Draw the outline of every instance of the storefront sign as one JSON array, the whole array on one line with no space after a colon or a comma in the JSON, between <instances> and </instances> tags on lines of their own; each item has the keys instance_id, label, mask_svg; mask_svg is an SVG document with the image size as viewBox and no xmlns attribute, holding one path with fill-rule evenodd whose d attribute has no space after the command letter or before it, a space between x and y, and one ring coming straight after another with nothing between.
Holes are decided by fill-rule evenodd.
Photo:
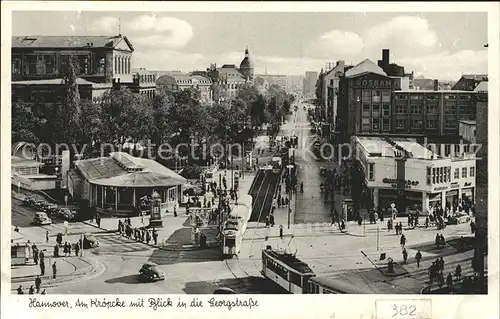
<instances>
[{"instance_id":1,"label":"storefront sign","mask_svg":"<svg viewBox=\"0 0 500 319\"><path fill-rule=\"evenodd\" d=\"M434 191L440 191L448 189L448 186L440 186L442 187L437 187L432 190Z\"/></svg>"},{"instance_id":2,"label":"storefront sign","mask_svg":"<svg viewBox=\"0 0 500 319\"><path fill-rule=\"evenodd\" d=\"M450 188L454 189L459 188L459 186L458 182L455 182L451 184Z\"/></svg>"},{"instance_id":3,"label":"storefront sign","mask_svg":"<svg viewBox=\"0 0 500 319\"><path fill-rule=\"evenodd\" d=\"M454 196L458 195L458 190L454 190L456 191L450 191L446 193L446 196Z\"/></svg>"},{"instance_id":4,"label":"storefront sign","mask_svg":"<svg viewBox=\"0 0 500 319\"><path fill-rule=\"evenodd\" d=\"M401 183L405 183L404 184L405 189L410 189L415 186L416 186L420 185L418 181L406 180L400 180ZM398 184L398 180L397 179L393 179L385 178L382 181L383 183L392 184L391 186L394 188L397 188Z\"/></svg>"},{"instance_id":5,"label":"storefront sign","mask_svg":"<svg viewBox=\"0 0 500 319\"><path fill-rule=\"evenodd\" d=\"M429 201L437 201L441 200L442 196L441 193L437 193L439 194L429 194Z\"/></svg>"},{"instance_id":6,"label":"storefront sign","mask_svg":"<svg viewBox=\"0 0 500 319\"><path fill-rule=\"evenodd\" d=\"M464 187L468 187L472 186L472 183L470 182L466 182L465 184L464 182Z\"/></svg>"},{"instance_id":7,"label":"storefront sign","mask_svg":"<svg viewBox=\"0 0 500 319\"><path fill-rule=\"evenodd\" d=\"M383 80L362 78L358 78L353 84L352 87L355 88L377 89L391 89L392 85L391 80Z\"/></svg>"}]
</instances>

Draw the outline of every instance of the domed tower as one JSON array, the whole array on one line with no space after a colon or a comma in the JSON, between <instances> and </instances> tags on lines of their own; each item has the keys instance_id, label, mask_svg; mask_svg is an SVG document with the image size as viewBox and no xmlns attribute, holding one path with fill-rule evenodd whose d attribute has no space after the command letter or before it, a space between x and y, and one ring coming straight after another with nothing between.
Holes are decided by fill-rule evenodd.
<instances>
[{"instance_id":1,"label":"domed tower","mask_svg":"<svg viewBox=\"0 0 500 319\"><path fill-rule=\"evenodd\" d=\"M241 61L239 71L246 77L247 81L253 81L254 73L254 67L249 55L248 46L245 50L245 56L243 60Z\"/></svg>"}]
</instances>

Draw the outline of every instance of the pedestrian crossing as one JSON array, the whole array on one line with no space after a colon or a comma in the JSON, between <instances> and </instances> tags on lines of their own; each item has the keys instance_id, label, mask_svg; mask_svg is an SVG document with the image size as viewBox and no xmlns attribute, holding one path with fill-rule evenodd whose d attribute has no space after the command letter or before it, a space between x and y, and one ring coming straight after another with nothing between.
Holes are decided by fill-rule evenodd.
<instances>
[{"instance_id":1,"label":"pedestrian crossing","mask_svg":"<svg viewBox=\"0 0 500 319\"><path fill-rule=\"evenodd\" d=\"M136 241L132 239L127 238L118 234L99 234L95 236L99 242L99 246L93 249L94 254L120 253L124 253L146 251L153 249L154 248L144 242ZM150 244L153 244L153 241L150 241Z\"/></svg>"},{"instance_id":2,"label":"pedestrian crossing","mask_svg":"<svg viewBox=\"0 0 500 319\"><path fill-rule=\"evenodd\" d=\"M453 275L454 282L463 278L475 274L472 268L472 264L470 259L466 259L446 260L446 256L444 259L445 261L443 273L444 278L446 281L446 276L450 273ZM426 285L430 285L429 271L429 267L433 260L430 261L422 262L417 270L411 272L410 277ZM461 265L461 278L455 278L455 272L457 265ZM437 280L435 277L432 284L437 284Z\"/></svg>"}]
</instances>

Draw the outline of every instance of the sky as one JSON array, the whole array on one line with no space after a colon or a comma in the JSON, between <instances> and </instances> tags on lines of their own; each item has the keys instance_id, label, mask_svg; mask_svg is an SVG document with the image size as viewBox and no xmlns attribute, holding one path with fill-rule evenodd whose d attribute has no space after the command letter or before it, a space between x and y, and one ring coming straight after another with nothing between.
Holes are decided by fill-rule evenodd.
<instances>
[{"instance_id":1,"label":"sky","mask_svg":"<svg viewBox=\"0 0 500 319\"><path fill-rule=\"evenodd\" d=\"M17 11L12 14L12 35L115 35L120 32L128 38L134 47L132 67L154 70L178 70L183 71L204 70L212 63L221 64L239 64L244 56L244 49L248 46L257 74L271 74L304 75L305 71L320 71L326 64L341 60L354 65L367 58L376 63L381 57L381 49L390 49L390 61L405 67L405 72L443 80L458 80L463 73L487 73L487 50L483 46L487 41L487 14L467 12L439 13L399 12L393 13L289 12L115 12L89 11L75 12L35 11Z\"/></svg>"}]
</instances>

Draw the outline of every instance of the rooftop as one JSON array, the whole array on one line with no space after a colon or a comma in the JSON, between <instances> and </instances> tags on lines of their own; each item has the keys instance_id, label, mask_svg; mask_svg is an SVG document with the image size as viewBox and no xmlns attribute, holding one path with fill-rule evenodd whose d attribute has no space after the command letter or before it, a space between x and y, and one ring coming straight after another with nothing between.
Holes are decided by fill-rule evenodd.
<instances>
[{"instance_id":1,"label":"rooftop","mask_svg":"<svg viewBox=\"0 0 500 319\"><path fill-rule=\"evenodd\" d=\"M104 157L75 161L75 165L83 176L91 183L100 185L120 187L137 187L166 186L177 185L185 183L186 179L153 160L134 157L124 152L115 152L110 154L110 157Z\"/></svg>"},{"instance_id":2,"label":"rooftop","mask_svg":"<svg viewBox=\"0 0 500 319\"><path fill-rule=\"evenodd\" d=\"M33 160L15 156L12 156L11 159L11 167L17 167L36 166L43 166L44 164Z\"/></svg>"},{"instance_id":3,"label":"rooftop","mask_svg":"<svg viewBox=\"0 0 500 319\"><path fill-rule=\"evenodd\" d=\"M373 73L385 76L387 76L387 74L376 64L370 60L366 59L361 62L355 66L351 68L345 72L345 76L346 78L350 78L358 76L369 73Z\"/></svg>"},{"instance_id":4,"label":"rooftop","mask_svg":"<svg viewBox=\"0 0 500 319\"><path fill-rule=\"evenodd\" d=\"M415 141L417 140L410 138L392 138L388 139L381 137L359 136L356 138L364 149L365 149L369 156L378 157L399 157L398 153L404 150L408 152L411 158L418 159L426 159L439 158L439 156L423 146Z\"/></svg>"},{"instance_id":5,"label":"rooftop","mask_svg":"<svg viewBox=\"0 0 500 319\"><path fill-rule=\"evenodd\" d=\"M283 254L273 250L265 250L265 252L271 256L271 257L276 259L281 262L294 269L301 273L313 273L312 269L304 262L300 260L293 255L289 254Z\"/></svg>"},{"instance_id":6,"label":"rooftop","mask_svg":"<svg viewBox=\"0 0 500 319\"><path fill-rule=\"evenodd\" d=\"M64 83L64 79L60 78L56 78L54 79L50 79L30 80L16 81L12 81L12 84L27 85L63 85ZM92 85L96 84L96 83L80 78L76 78L76 83L79 85Z\"/></svg>"},{"instance_id":7,"label":"rooftop","mask_svg":"<svg viewBox=\"0 0 500 319\"><path fill-rule=\"evenodd\" d=\"M488 79L488 75L486 74L464 74L463 73L462 78L467 79L478 81L487 81Z\"/></svg>"},{"instance_id":8,"label":"rooftop","mask_svg":"<svg viewBox=\"0 0 500 319\"><path fill-rule=\"evenodd\" d=\"M474 92L488 92L488 81L481 81L476 87L474 90Z\"/></svg>"},{"instance_id":9,"label":"rooftop","mask_svg":"<svg viewBox=\"0 0 500 319\"><path fill-rule=\"evenodd\" d=\"M470 94L474 92L462 90L420 90L400 90L398 91L393 91L396 93L439 93L437 94L442 93L465 93Z\"/></svg>"},{"instance_id":10,"label":"rooftop","mask_svg":"<svg viewBox=\"0 0 500 319\"><path fill-rule=\"evenodd\" d=\"M111 36L52 36L30 35L28 36L12 36L12 48L87 48L91 47L96 48L113 48L123 40L124 40L133 52L134 48L126 37L121 35Z\"/></svg>"}]
</instances>

